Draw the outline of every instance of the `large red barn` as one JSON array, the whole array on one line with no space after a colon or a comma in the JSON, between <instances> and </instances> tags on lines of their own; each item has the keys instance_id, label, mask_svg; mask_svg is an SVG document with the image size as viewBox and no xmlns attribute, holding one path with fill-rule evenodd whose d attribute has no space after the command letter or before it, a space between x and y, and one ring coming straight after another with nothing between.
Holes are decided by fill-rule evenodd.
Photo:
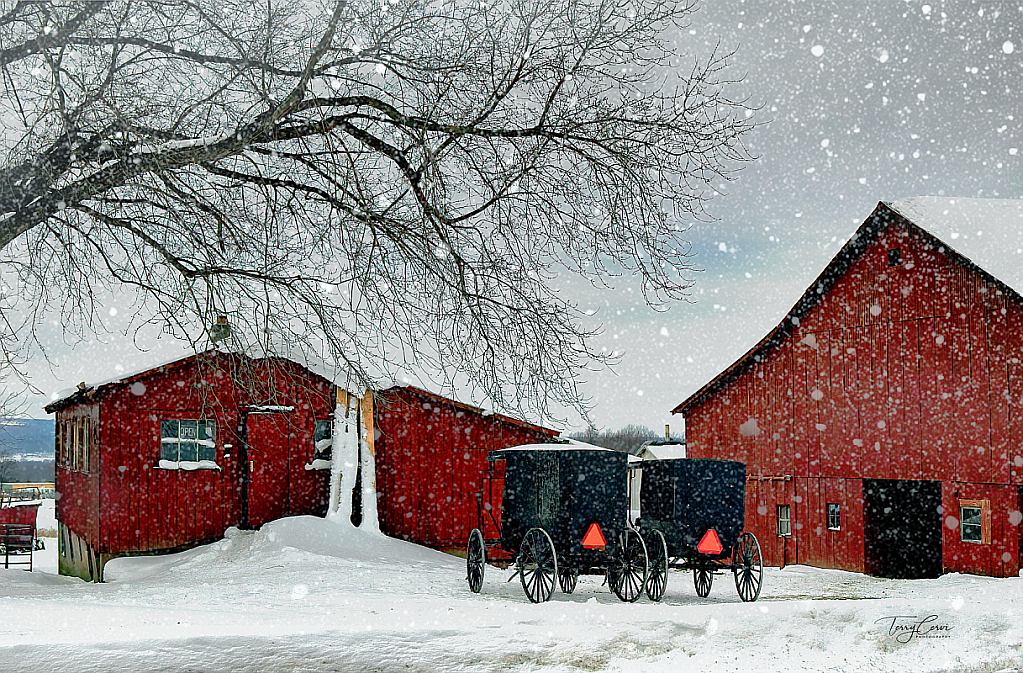
<instances>
[{"instance_id":1,"label":"large red barn","mask_svg":"<svg viewBox=\"0 0 1023 673\"><path fill-rule=\"evenodd\" d=\"M796 563L896 577L921 577L956 571L996 576L1015 576L1019 573L1023 486L1023 201L923 198L880 204L773 331L737 361L673 410L685 416L689 456L740 460L747 464L746 526L760 539L766 563Z\"/></svg>"}]
</instances>

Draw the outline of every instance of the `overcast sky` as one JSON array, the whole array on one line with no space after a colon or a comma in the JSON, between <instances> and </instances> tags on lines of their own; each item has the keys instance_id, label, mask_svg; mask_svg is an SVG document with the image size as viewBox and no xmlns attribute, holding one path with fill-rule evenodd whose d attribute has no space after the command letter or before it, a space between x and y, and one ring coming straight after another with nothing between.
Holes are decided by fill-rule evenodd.
<instances>
[{"instance_id":1,"label":"overcast sky","mask_svg":"<svg viewBox=\"0 0 1023 673\"><path fill-rule=\"evenodd\" d=\"M716 44L736 50L732 75L745 78L736 90L757 107L760 126L749 139L749 148L757 158L709 206L715 222L693 224L690 233L698 273L691 302L658 313L645 307L636 287L624 279L613 292L575 292L580 307L597 310L595 318L605 329L594 345L625 353L615 372L590 372L584 389L594 403L593 421L601 428L618 428L635 422L663 433L666 423L681 432L683 420L669 411L739 357L777 323L878 202L923 195L1021 198L1020 84L1023 79L1023 6L1014 2L906 2L899 0L828 2L704 0L688 29L678 36L679 46L695 55L706 55ZM164 346L162 352L128 357L130 343L110 337L106 346L80 347L71 353L53 352L59 381L44 367L34 368L35 384L51 394L84 380L92 382L165 360L176 347ZM42 417L41 398L34 401L29 415Z\"/></svg>"},{"instance_id":2,"label":"overcast sky","mask_svg":"<svg viewBox=\"0 0 1023 673\"><path fill-rule=\"evenodd\" d=\"M737 359L775 326L878 202L923 195L1021 198L1021 84L1023 80L1023 5L1007 2L782 2L722 0L703 3L689 31L679 36L680 45L703 54L717 42L738 49L733 61L736 74L746 74L741 88L761 110L757 118L764 124L751 137L749 147L758 158L709 206L717 221L696 225L689 231L699 272L691 304L676 306L666 313L654 313L624 291L600 299L608 347L628 349L617 376L592 376L587 390L597 404L594 416L599 426L616 427L635 422L662 432L665 424L682 429L682 418L670 416L671 409Z\"/></svg>"}]
</instances>

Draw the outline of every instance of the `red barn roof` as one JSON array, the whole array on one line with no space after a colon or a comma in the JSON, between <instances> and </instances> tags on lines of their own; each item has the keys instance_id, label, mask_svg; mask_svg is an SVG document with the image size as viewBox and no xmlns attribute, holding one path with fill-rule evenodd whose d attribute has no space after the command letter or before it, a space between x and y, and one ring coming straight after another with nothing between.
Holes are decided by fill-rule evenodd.
<instances>
[{"instance_id":1,"label":"red barn roof","mask_svg":"<svg viewBox=\"0 0 1023 673\"><path fill-rule=\"evenodd\" d=\"M808 288L780 323L751 349L696 392L672 410L673 414L684 413L743 372L764 353L778 344L799 325L799 321L821 300L866 247L875 241L880 233L896 218L964 264L975 269L1004 290L1018 298L1023 297L1023 248L1020 243L1023 232L1023 201L1016 200L913 197L890 203L880 202L872 213Z\"/></svg>"}]
</instances>

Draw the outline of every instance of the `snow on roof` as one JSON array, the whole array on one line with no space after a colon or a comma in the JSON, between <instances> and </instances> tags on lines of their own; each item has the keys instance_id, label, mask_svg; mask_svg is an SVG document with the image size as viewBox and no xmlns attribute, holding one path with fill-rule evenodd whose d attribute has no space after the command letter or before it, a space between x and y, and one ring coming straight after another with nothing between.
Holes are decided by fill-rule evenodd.
<instances>
[{"instance_id":1,"label":"snow on roof","mask_svg":"<svg viewBox=\"0 0 1023 673\"><path fill-rule=\"evenodd\" d=\"M676 443L652 443L645 445L644 459L652 460L655 459L664 459L687 458L685 443L678 442Z\"/></svg>"},{"instance_id":2,"label":"snow on roof","mask_svg":"<svg viewBox=\"0 0 1023 673\"><path fill-rule=\"evenodd\" d=\"M87 395L102 388L146 378L200 357L215 355L238 355L254 360L266 358L282 358L300 365L338 386L338 369L325 362L309 358L297 360L282 355L251 353L214 348L203 352L187 354L170 359L166 359L121 373L114 377L92 384L79 383L78 387L66 389L57 393L54 399L44 407L51 413L78 396Z\"/></svg>"},{"instance_id":3,"label":"snow on roof","mask_svg":"<svg viewBox=\"0 0 1023 673\"><path fill-rule=\"evenodd\" d=\"M569 438L565 442L551 443L541 443L520 445L498 450L501 451L530 451L547 450L556 451L589 450L615 452L613 449L609 449Z\"/></svg>"},{"instance_id":4,"label":"snow on roof","mask_svg":"<svg viewBox=\"0 0 1023 673\"><path fill-rule=\"evenodd\" d=\"M886 204L893 210L941 241L950 248L1023 296L1023 200L933 197L906 198Z\"/></svg>"}]
</instances>

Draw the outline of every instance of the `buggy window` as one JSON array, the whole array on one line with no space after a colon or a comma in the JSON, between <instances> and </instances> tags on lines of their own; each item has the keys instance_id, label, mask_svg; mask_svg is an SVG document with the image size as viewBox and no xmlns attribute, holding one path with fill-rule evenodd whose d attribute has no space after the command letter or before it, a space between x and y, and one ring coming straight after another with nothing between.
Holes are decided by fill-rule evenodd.
<instances>
[{"instance_id":1,"label":"buggy window","mask_svg":"<svg viewBox=\"0 0 1023 673\"><path fill-rule=\"evenodd\" d=\"M668 465L651 462L642 467L641 487L642 491L641 514L644 518L663 521L672 521L676 520L675 501L675 481Z\"/></svg>"},{"instance_id":2,"label":"buggy window","mask_svg":"<svg viewBox=\"0 0 1023 673\"><path fill-rule=\"evenodd\" d=\"M540 522L549 525L553 522L560 502L561 489L558 466L558 456L553 452L542 451L537 454L536 471L537 499L537 516Z\"/></svg>"}]
</instances>

